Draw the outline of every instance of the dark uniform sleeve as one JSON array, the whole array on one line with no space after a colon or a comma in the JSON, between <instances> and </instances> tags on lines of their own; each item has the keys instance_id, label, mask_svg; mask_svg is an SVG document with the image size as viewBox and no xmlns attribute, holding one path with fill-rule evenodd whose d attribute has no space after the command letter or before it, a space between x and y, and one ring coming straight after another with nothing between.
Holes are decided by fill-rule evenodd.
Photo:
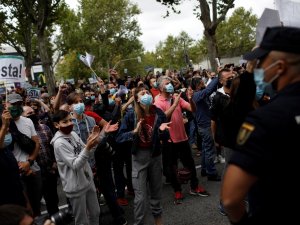
<instances>
[{"instance_id":1,"label":"dark uniform sleeve","mask_svg":"<svg viewBox=\"0 0 300 225\"><path fill-rule=\"evenodd\" d=\"M272 147L267 145L268 141L270 137L269 133L267 132L268 126L267 124L260 123L252 117L248 117L241 127L237 137L237 143L236 150L230 159L229 164L234 164L240 167L246 171L256 176L259 176L263 170L269 155L267 150ZM258 119L261 123L262 118Z\"/></svg>"}]
</instances>

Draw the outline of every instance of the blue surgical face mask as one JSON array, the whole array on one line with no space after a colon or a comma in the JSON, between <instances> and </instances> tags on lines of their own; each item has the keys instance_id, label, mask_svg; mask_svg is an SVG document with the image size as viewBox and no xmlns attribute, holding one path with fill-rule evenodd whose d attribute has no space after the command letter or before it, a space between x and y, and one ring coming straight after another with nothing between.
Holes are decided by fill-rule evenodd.
<instances>
[{"instance_id":1,"label":"blue surgical face mask","mask_svg":"<svg viewBox=\"0 0 300 225\"><path fill-rule=\"evenodd\" d=\"M112 93L112 95L116 93L118 91L114 88L110 88L112 89L109 89L111 95Z\"/></svg>"},{"instance_id":2,"label":"blue surgical face mask","mask_svg":"<svg viewBox=\"0 0 300 225\"><path fill-rule=\"evenodd\" d=\"M170 83L167 85L165 85L166 91L168 93L173 93L174 92L174 88L172 84Z\"/></svg>"},{"instance_id":3,"label":"blue surgical face mask","mask_svg":"<svg viewBox=\"0 0 300 225\"><path fill-rule=\"evenodd\" d=\"M91 100L95 100L95 96L91 96L91 98L90 96Z\"/></svg>"},{"instance_id":4,"label":"blue surgical face mask","mask_svg":"<svg viewBox=\"0 0 300 225\"><path fill-rule=\"evenodd\" d=\"M5 147L9 146L12 142L12 138L11 133L7 133L5 136L3 146L4 144L4 148Z\"/></svg>"},{"instance_id":5,"label":"blue surgical face mask","mask_svg":"<svg viewBox=\"0 0 300 225\"><path fill-rule=\"evenodd\" d=\"M85 105L82 103L78 103L73 105L73 110L76 114L81 115L82 115L85 109Z\"/></svg>"},{"instance_id":6,"label":"blue surgical face mask","mask_svg":"<svg viewBox=\"0 0 300 225\"><path fill-rule=\"evenodd\" d=\"M264 80L264 76L266 71L273 67L273 66L277 64L277 61L276 61L265 69L261 68L258 68L254 69L254 80L256 84L256 98L257 100L261 99L264 93L266 86L270 84L279 77L280 74L275 75L270 81L266 82Z\"/></svg>"},{"instance_id":7,"label":"blue surgical face mask","mask_svg":"<svg viewBox=\"0 0 300 225\"><path fill-rule=\"evenodd\" d=\"M153 98L152 99L152 95L148 94L143 94L145 95L141 96L140 103L146 106L150 106L152 102Z\"/></svg>"},{"instance_id":8,"label":"blue surgical face mask","mask_svg":"<svg viewBox=\"0 0 300 225\"><path fill-rule=\"evenodd\" d=\"M158 83L156 82L154 82L153 85L154 88L158 88Z\"/></svg>"},{"instance_id":9,"label":"blue surgical face mask","mask_svg":"<svg viewBox=\"0 0 300 225\"><path fill-rule=\"evenodd\" d=\"M111 98L108 99L109 105L110 106L111 106L115 105L115 101Z\"/></svg>"}]
</instances>

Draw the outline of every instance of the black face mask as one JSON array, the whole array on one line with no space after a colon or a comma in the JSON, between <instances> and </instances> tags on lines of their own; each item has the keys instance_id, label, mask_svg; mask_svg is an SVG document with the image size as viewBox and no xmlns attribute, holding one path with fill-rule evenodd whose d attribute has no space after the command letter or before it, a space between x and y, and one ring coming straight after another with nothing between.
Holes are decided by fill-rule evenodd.
<instances>
[{"instance_id":1,"label":"black face mask","mask_svg":"<svg viewBox=\"0 0 300 225\"><path fill-rule=\"evenodd\" d=\"M33 114L27 117L27 118L31 119L34 125L38 125L39 123L39 119L36 114Z\"/></svg>"},{"instance_id":2,"label":"black face mask","mask_svg":"<svg viewBox=\"0 0 300 225\"><path fill-rule=\"evenodd\" d=\"M233 79L229 79L228 81L227 79L225 86L226 88L230 88L232 84Z\"/></svg>"}]
</instances>

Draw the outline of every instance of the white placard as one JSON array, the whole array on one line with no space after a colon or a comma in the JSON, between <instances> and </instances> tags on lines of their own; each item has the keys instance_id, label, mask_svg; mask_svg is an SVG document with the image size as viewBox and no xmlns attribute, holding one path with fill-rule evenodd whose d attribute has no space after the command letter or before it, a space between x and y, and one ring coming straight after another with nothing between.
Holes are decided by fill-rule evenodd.
<instances>
[{"instance_id":1,"label":"white placard","mask_svg":"<svg viewBox=\"0 0 300 225\"><path fill-rule=\"evenodd\" d=\"M258 45L260 44L262 40L267 27L271 27L280 26L281 24L279 16L279 12L276 10L265 8L262 15L259 20L258 23L256 30L256 45Z\"/></svg>"},{"instance_id":2,"label":"white placard","mask_svg":"<svg viewBox=\"0 0 300 225\"><path fill-rule=\"evenodd\" d=\"M0 80L5 82L8 83L20 82L21 83L25 82L25 73L24 58L21 56L7 55L4 55L0 56Z\"/></svg>"},{"instance_id":3,"label":"white placard","mask_svg":"<svg viewBox=\"0 0 300 225\"><path fill-rule=\"evenodd\" d=\"M94 84L97 83L97 80L92 77L90 78L88 78L90 84Z\"/></svg>"},{"instance_id":4,"label":"white placard","mask_svg":"<svg viewBox=\"0 0 300 225\"><path fill-rule=\"evenodd\" d=\"M66 82L74 85L75 83L75 82L74 78L70 79L67 79Z\"/></svg>"},{"instance_id":5,"label":"white placard","mask_svg":"<svg viewBox=\"0 0 300 225\"><path fill-rule=\"evenodd\" d=\"M278 9L280 17L280 19L284 26L300 27L300 1L298 0L276 0L276 8Z\"/></svg>"}]
</instances>

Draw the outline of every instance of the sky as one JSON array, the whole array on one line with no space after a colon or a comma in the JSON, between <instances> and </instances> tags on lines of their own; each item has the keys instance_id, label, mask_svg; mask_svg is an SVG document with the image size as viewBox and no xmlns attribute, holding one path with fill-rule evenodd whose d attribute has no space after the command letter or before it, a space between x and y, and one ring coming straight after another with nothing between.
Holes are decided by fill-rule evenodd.
<instances>
[{"instance_id":1,"label":"sky","mask_svg":"<svg viewBox=\"0 0 300 225\"><path fill-rule=\"evenodd\" d=\"M193 13L193 9L195 5L198 1L194 0L185 0L181 5L176 8L182 12L179 14L175 14L171 12L169 17L163 18L166 13L167 7L159 3L154 0L130 0L138 5L142 12L137 18L139 22L141 29L142 34L139 39L141 40L146 51L154 51L159 41L164 41L168 35L177 36L181 31L185 31L191 37L195 40L201 39L203 35L203 26L200 20L199 21ZM258 16L259 19L265 8L275 9L274 0L235 0L235 8L243 6L247 10L252 9L252 12ZM72 8L76 9L78 4L76 0L65 0ZM235 9L231 9L226 16L230 16Z\"/></svg>"}]
</instances>

